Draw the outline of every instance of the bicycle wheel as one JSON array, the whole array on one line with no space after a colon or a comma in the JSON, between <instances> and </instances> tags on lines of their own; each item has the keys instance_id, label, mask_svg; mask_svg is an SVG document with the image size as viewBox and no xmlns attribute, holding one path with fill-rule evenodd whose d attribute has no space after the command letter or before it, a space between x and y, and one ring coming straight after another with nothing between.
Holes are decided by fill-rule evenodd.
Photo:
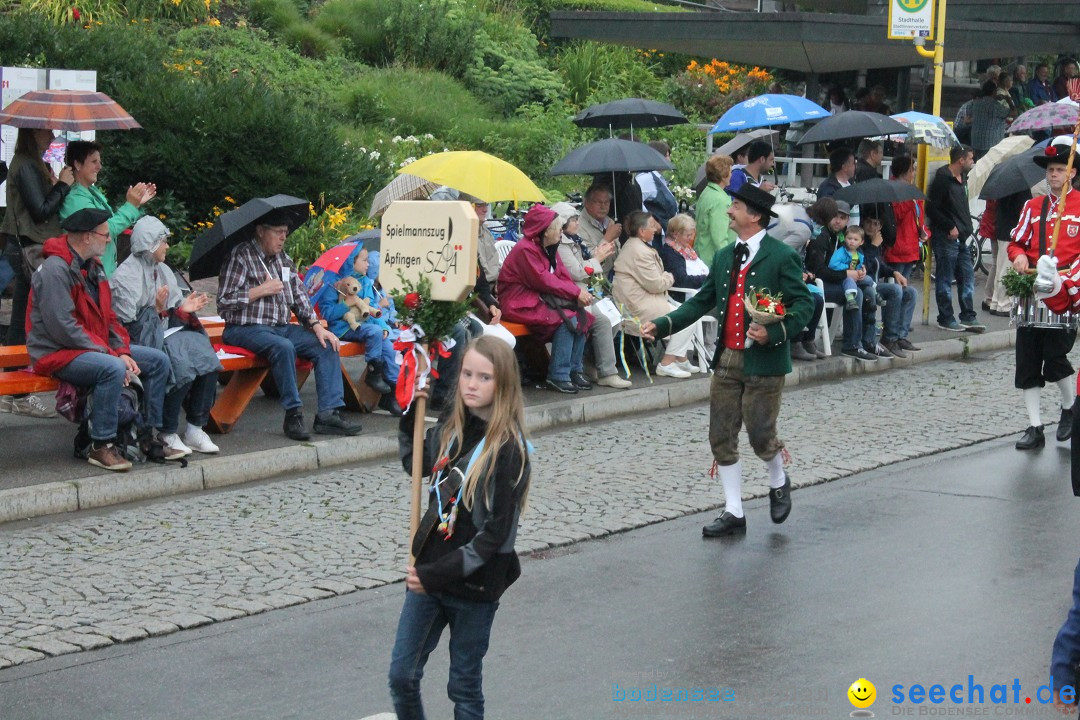
<instances>
[{"instance_id":1,"label":"bicycle wheel","mask_svg":"<svg viewBox=\"0 0 1080 720\"><path fill-rule=\"evenodd\" d=\"M994 263L993 252L993 239L979 236L977 267L986 275L989 275Z\"/></svg>"}]
</instances>

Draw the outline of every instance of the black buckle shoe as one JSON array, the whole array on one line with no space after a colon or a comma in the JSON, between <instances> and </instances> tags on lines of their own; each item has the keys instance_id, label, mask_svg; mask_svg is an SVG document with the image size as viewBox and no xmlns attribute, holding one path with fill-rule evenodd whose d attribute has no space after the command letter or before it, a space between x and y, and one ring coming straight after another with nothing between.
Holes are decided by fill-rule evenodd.
<instances>
[{"instance_id":1,"label":"black buckle shoe","mask_svg":"<svg viewBox=\"0 0 1080 720\"><path fill-rule=\"evenodd\" d=\"M712 538L736 534L744 534L746 531L746 522L745 517L739 519L726 511L719 516L709 525L703 527L702 532L703 536Z\"/></svg>"},{"instance_id":2,"label":"black buckle shoe","mask_svg":"<svg viewBox=\"0 0 1080 720\"><path fill-rule=\"evenodd\" d=\"M1043 447L1045 443L1045 439L1043 426L1029 426L1025 431L1021 439L1016 442L1015 447L1018 450L1029 450Z\"/></svg>"},{"instance_id":3,"label":"black buckle shoe","mask_svg":"<svg viewBox=\"0 0 1080 720\"><path fill-rule=\"evenodd\" d=\"M396 399L393 393L388 393L381 396L378 402L378 407L386 411L395 417L400 417L403 415L403 411Z\"/></svg>"},{"instance_id":4,"label":"black buckle shoe","mask_svg":"<svg viewBox=\"0 0 1080 720\"><path fill-rule=\"evenodd\" d=\"M580 390L591 390L593 386L585 375L580 372L572 372L570 375L570 381L573 386Z\"/></svg>"},{"instance_id":5,"label":"black buckle shoe","mask_svg":"<svg viewBox=\"0 0 1080 720\"><path fill-rule=\"evenodd\" d=\"M1073 408L1066 409L1062 408L1059 422L1056 431L1056 439L1061 442L1071 439L1072 434L1073 418Z\"/></svg>"},{"instance_id":6,"label":"black buckle shoe","mask_svg":"<svg viewBox=\"0 0 1080 720\"><path fill-rule=\"evenodd\" d=\"M310 439L310 433L306 430L303 413L298 411L296 412L287 413L284 420L283 429L286 436L293 440L300 441L306 441Z\"/></svg>"},{"instance_id":7,"label":"black buckle shoe","mask_svg":"<svg viewBox=\"0 0 1080 720\"><path fill-rule=\"evenodd\" d=\"M328 415L324 417L316 416L314 423L314 429L315 433L347 436L354 436L361 433L363 427L358 423L349 423L340 415L339 411L335 409Z\"/></svg>"},{"instance_id":8,"label":"black buckle shoe","mask_svg":"<svg viewBox=\"0 0 1080 720\"><path fill-rule=\"evenodd\" d=\"M770 489L769 495L770 505L770 516L773 523L778 524L782 523L786 520L792 509L792 503L790 495L791 489L790 479L785 472L785 480L783 485L779 488Z\"/></svg>"},{"instance_id":9,"label":"black buckle shoe","mask_svg":"<svg viewBox=\"0 0 1080 720\"><path fill-rule=\"evenodd\" d=\"M546 380L546 385L550 388L562 393L571 394L576 394L578 390L571 382L567 381L554 380L550 378Z\"/></svg>"}]
</instances>

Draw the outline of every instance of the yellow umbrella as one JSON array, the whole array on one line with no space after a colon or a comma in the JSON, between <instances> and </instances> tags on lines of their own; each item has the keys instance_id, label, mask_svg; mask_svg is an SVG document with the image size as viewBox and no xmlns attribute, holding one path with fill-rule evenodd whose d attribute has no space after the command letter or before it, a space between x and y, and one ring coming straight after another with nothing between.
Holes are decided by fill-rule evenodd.
<instances>
[{"instance_id":1,"label":"yellow umbrella","mask_svg":"<svg viewBox=\"0 0 1080 720\"><path fill-rule=\"evenodd\" d=\"M512 200L516 203L530 201L545 202L546 198L543 192L519 169L503 160L481 151L448 151L427 156L400 169L397 173L406 173L466 193L486 202Z\"/></svg>"}]
</instances>

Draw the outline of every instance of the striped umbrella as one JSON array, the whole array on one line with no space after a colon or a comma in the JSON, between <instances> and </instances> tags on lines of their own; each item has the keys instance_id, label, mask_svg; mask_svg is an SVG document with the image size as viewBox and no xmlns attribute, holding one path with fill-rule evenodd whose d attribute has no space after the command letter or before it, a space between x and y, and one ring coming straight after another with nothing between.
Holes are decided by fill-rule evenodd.
<instances>
[{"instance_id":1,"label":"striped umbrella","mask_svg":"<svg viewBox=\"0 0 1080 720\"><path fill-rule=\"evenodd\" d=\"M5 107L0 113L0 124L23 128L42 128L75 132L91 130L117 130L138 129L142 127L120 105L102 92L67 90L40 90L26 93Z\"/></svg>"},{"instance_id":2,"label":"striped umbrella","mask_svg":"<svg viewBox=\"0 0 1080 720\"><path fill-rule=\"evenodd\" d=\"M398 175L375 195L368 213L369 217L379 217L396 200L411 200L427 198L440 187L437 183L406 173Z\"/></svg>"}]
</instances>

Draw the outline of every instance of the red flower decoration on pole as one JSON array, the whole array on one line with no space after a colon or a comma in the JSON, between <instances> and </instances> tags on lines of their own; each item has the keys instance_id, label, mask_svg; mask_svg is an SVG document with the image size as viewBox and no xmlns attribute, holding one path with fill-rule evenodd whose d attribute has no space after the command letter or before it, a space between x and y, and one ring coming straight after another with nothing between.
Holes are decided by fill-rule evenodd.
<instances>
[{"instance_id":1,"label":"red flower decoration on pole","mask_svg":"<svg viewBox=\"0 0 1080 720\"><path fill-rule=\"evenodd\" d=\"M421 296L417 293L413 292L405 295L404 303L405 307L411 310L415 310L419 308L421 304Z\"/></svg>"}]
</instances>

